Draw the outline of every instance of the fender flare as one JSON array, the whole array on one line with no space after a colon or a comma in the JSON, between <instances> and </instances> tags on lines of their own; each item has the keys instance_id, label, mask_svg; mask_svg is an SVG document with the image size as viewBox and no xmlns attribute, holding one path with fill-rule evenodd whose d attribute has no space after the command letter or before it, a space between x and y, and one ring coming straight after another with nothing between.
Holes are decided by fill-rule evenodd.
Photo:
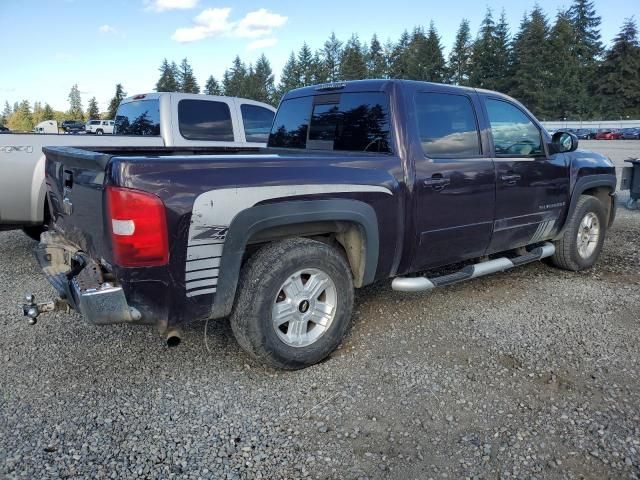
<instances>
[{"instance_id":1,"label":"fender flare","mask_svg":"<svg viewBox=\"0 0 640 480\"><path fill-rule=\"evenodd\" d=\"M220 262L218 282L212 312L212 318L228 317L233 307L242 263L248 239L260 231L273 227L301 224L318 221L349 221L359 225L364 235L365 253L365 263L363 285L371 284L375 277L379 254L379 235L377 217L374 209L370 205L357 200L338 199L334 200L296 201L259 205L244 210L234 217L227 232L222 257Z\"/></svg>"},{"instance_id":2,"label":"fender flare","mask_svg":"<svg viewBox=\"0 0 640 480\"><path fill-rule=\"evenodd\" d=\"M615 210L616 206L615 201L615 193L617 184L617 180L615 174L598 174L596 175L589 175L578 179L573 189L570 201L570 204L565 217L564 222L562 227L554 239L556 240L561 238L566 230L568 220L574 212L579 198L586 190L597 187L606 187L612 189L610 194L612 203L609 227L615 217Z\"/></svg>"}]
</instances>

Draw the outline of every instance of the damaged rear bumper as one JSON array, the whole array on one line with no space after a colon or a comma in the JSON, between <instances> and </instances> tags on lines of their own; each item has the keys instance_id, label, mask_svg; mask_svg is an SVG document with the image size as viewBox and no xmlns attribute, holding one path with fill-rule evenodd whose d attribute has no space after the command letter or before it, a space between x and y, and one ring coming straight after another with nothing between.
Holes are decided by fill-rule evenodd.
<instances>
[{"instance_id":1,"label":"damaged rear bumper","mask_svg":"<svg viewBox=\"0 0 640 480\"><path fill-rule=\"evenodd\" d=\"M136 307L129 304L122 286L118 285L114 279L110 279L99 265L61 235L53 230L42 233L40 244L36 247L35 255L47 279L56 290L62 299L72 308L80 312L89 324L100 325L122 323L145 323L141 313Z\"/></svg>"}]
</instances>

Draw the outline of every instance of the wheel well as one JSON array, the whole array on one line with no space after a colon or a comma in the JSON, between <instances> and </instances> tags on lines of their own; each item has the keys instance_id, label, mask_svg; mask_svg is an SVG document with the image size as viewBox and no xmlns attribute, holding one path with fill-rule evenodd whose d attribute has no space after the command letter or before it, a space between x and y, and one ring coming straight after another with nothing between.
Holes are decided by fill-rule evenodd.
<instances>
[{"instance_id":1,"label":"wheel well","mask_svg":"<svg viewBox=\"0 0 640 480\"><path fill-rule=\"evenodd\" d=\"M273 227L259 231L248 239L245 257L249 256L264 244L289 238L300 237L312 238L335 247L346 257L352 271L355 286L360 288L363 284L365 270L366 248L366 236L362 228L356 222L342 221L319 221Z\"/></svg>"},{"instance_id":2,"label":"wheel well","mask_svg":"<svg viewBox=\"0 0 640 480\"><path fill-rule=\"evenodd\" d=\"M610 187L604 186L600 186L596 187L590 188L582 192L582 195L587 195L595 197L604 205L607 210L607 217L608 223L610 223L611 217L613 211L612 206L612 202L614 201L611 196L612 191Z\"/></svg>"}]
</instances>

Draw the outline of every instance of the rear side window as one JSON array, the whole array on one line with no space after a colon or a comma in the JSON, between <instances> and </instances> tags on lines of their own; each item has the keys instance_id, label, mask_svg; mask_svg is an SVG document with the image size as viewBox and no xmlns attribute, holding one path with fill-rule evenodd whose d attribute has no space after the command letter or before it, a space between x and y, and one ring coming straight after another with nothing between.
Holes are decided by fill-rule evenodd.
<instances>
[{"instance_id":1,"label":"rear side window","mask_svg":"<svg viewBox=\"0 0 640 480\"><path fill-rule=\"evenodd\" d=\"M234 139L232 122L230 110L228 104L214 101L185 99L178 102L178 111L179 129L182 136L186 139L191 140L214 141L225 141L232 142Z\"/></svg>"},{"instance_id":2,"label":"rear side window","mask_svg":"<svg viewBox=\"0 0 640 480\"><path fill-rule=\"evenodd\" d=\"M263 107L249 104L242 104L240 108L243 121L245 136L247 142L266 143L268 139L275 113L272 111Z\"/></svg>"},{"instance_id":3,"label":"rear side window","mask_svg":"<svg viewBox=\"0 0 640 480\"><path fill-rule=\"evenodd\" d=\"M441 156L476 156L481 154L479 135L476 119L472 103L468 97L462 95L435 93L418 93L415 98L415 105L419 136L423 152L428 156L436 157Z\"/></svg>"},{"instance_id":4,"label":"rear side window","mask_svg":"<svg viewBox=\"0 0 640 480\"><path fill-rule=\"evenodd\" d=\"M278 110L269 139L269 147L301 148L301 149L381 152L386 153L390 151L390 133L388 97L384 92L359 92L357 93L328 94L284 100Z\"/></svg>"},{"instance_id":5,"label":"rear side window","mask_svg":"<svg viewBox=\"0 0 640 480\"><path fill-rule=\"evenodd\" d=\"M160 125L159 100L140 100L121 104L118 109L115 121L115 135L147 136L160 136Z\"/></svg>"},{"instance_id":6,"label":"rear side window","mask_svg":"<svg viewBox=\"0 0 640 480\"><path fill-rule=\"evenodd\" d=\"M514 105L502 100L486 99L486 105L491 127L496 156L536 156L544 153L540 132L537 127L527 115Z\"/></svg>"}]
</instances>

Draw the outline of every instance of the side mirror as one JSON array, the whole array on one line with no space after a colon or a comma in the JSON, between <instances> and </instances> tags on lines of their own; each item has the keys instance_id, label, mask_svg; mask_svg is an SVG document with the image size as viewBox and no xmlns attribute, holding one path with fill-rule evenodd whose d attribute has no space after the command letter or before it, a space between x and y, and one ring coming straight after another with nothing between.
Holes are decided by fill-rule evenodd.
<instances>
[{"instance_id":1,"label":"side mirror","mask_svg":"<svg viewBox=\"0 0 640 480\"><path fill-rule=\"evenodd\" d=\"M553 134L552 139L552 149L554 153L563 153L575 151L578 147L579 140L578 140L577 136L571 133L563 131L558 131Z\"/></svg>"}]
</instances>

